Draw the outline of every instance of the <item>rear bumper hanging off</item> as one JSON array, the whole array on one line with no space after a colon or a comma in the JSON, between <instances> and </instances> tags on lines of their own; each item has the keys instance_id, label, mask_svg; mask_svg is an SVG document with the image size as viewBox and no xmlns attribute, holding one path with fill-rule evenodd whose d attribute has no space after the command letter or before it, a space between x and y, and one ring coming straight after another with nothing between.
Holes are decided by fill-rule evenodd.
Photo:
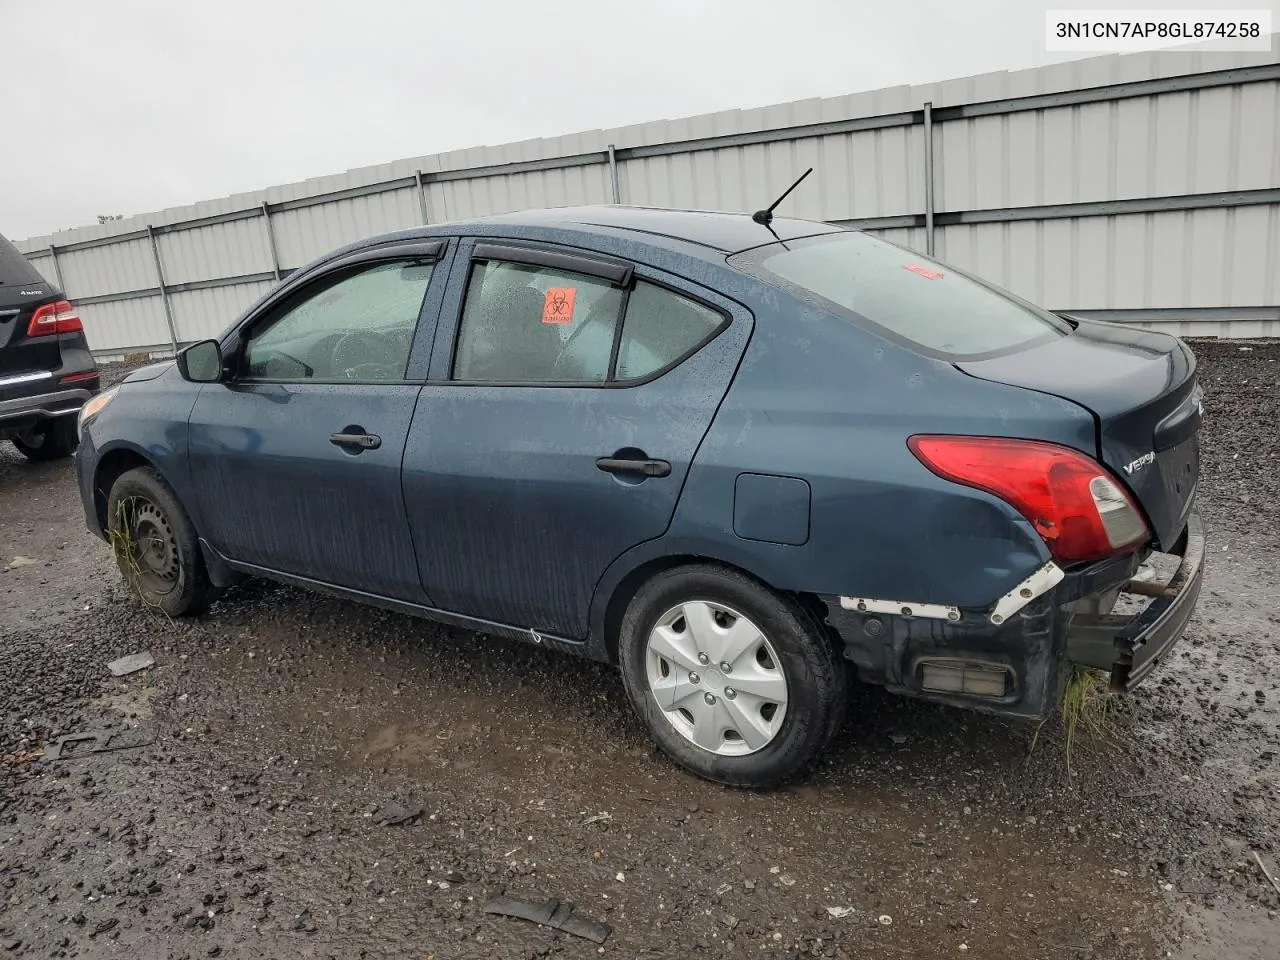
<instances>
[{"instance_id":1,"label":"rear bumper hanging off","mask_svg":"<svg viewBox=\"0 0 1280 960\"><path fill-rule=\"evenodd\" d=\"M1193 514L1172 553L1181 557L1178 570L1168 585L1132 582L1142 558L1134 553L1066 572L1049 563L1020 584L994 608L971 610L851 597L823 596L828 621L844 643L844 656L855 664L862 679L899 693L1003 715L1037 717L1052 711L1073 663L1109 671L1114 687L1128 691L1144 679L1181 635L1194 610L1201 587L1205 541L1200 520ZM1132 616L1083 614L1080 607L1109 610L1120 590L1154 597L1146 609Z\"/></svg>"},{"instance_id":2,"label":"rear bumper hanging off","mask_svg":"<svg viewBox=\"0 0 1280 960\"><path fill-rule=\"evenodd\" d=\"M1176 546L1169 552L1182 558L1169 584L1142 592L1154 594L1154 598L1146 609L1133 616L1074 617L1068 626L1066 656L1071 661L1109 671L1116 689L1130 690L1142 682L1182 634L1194 610L1201 589L1204 567L1205 539L1200 518L1193 514Z\"/></svg>"}]
</instances>

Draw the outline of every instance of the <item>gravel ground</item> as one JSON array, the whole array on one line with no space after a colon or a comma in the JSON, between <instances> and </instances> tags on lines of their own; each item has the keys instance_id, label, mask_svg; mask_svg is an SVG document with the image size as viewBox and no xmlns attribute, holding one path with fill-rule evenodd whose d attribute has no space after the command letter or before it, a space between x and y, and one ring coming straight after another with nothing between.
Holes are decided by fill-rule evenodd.
<instances>
[{"instance_id":1,"label":"gravel ground","mask_svg":"<svg viewBox=\"0 0 1280 960\"><path fill-rule=\"evenodd\" d=\"M1208 417L1200 498L1213 549L1201 606L1176 657L1134 696L1113 700L1098 730L1081 732L1069 757L1058 725L1035 728L859 690L841 745L801 784L768 794L726 790L684 775L656 754L629 709L615 673L597 665L263 583L246 583L201 620L172 622L140 610L123 591L105 546L85 534L69 463L29 465L8 447L0 452L0 834L0 957L650 957L731 956L1275 959L1280 902L1252 855L1280 874L1280 659L1274 602L1280 455L1280 343L1197 342ZM483 900L495 893L566 900L615 929L603 946L481 911ZM119 733L135 747L58 761L26 760L63 734ZM126 678L110 678L106 662L149 649L157 666Z\"/></svg>"}]
</instances>

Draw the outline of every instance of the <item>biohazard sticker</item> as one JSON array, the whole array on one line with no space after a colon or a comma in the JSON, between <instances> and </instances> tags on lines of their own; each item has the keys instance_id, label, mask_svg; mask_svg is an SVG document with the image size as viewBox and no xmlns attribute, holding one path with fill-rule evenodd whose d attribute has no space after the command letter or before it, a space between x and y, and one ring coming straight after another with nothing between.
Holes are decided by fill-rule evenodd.
<instances>
[{"instance_id":1,"label":"biohazard sticker","mask_svg":"<svg viewBox=\"0 0 1280 960\"><path fill-rule=\"evenodd\" d=\"M546 291L542 316L542 323L560 325L569 324L572 320L576 295L576 288L551 288Z\"/></svg>"},{"instance_id":2,"label":"biohazard sticker","mask_svg":"<svg viewBox=\"0 0 1280 960\"><path fill-rule=\"evenodd\" d=\"M943 272L933 270L918 264L912 263L903 265L903 268L930 280L941 280L944 276Z\"/></svg>"}]
</instances>

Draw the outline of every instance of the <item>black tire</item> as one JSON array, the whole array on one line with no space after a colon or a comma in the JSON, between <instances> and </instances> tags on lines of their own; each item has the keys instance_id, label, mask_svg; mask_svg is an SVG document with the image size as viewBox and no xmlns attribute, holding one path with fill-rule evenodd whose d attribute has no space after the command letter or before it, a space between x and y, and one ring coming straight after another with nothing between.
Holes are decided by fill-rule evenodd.
<instances>
[{"instance_id":1,"label":"black tire","mask_svg":"<svg viewBox=\"0 0 1280 960\"><path fill-rule=\"evenodd\" d=\"M738 787L763 788L774 786L802 774L819 756L842 726L847 706L848 672L828 631L817 616L792 598L779 594L741 572L721 566L699 565L664 570L642 586L629 605L620 627L619 658L624 686L635 710L663 752L687 770L710 780ZM754 624L776 652L785 678L787 701L782 719L769 743L744 756L725 756L699 746L682 734L658 703L649 683L648 639L662 617L681 604L700 601L732 608ZM713 667L706 667L719 678L723 676Z\"/></svg>"},{"instance_id":2,"label":"black tire","mask_svg":"<svg viewBox=\"0 0 1280 960\"><path fill-rule=\"evenodd\" d=\"M122 474L114 483L108 497L107 529L117 564L126 581L146 606L172 616L188 616L200 613L217 594L209 580L193 525L171 488L153 468L139 467Z\"/></svg>"},{"instance_id":3,"label":"black tire","mask_svg":"<svg viewBox=\"0 0 1280 960\"><path fill-rule=\"evenodd\" d=\"M27 458L32 461L43 461L67 457L74 453L78 445L75 418L70 415L42 420L29 430L20 438L13 438L13 445Z\"/></svg>"}]
</instances>

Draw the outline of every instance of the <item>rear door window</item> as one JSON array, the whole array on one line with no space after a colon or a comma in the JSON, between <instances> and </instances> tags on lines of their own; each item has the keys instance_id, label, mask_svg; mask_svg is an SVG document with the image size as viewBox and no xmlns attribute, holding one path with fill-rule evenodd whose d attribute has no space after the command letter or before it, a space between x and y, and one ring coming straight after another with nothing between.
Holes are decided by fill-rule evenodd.
<instances>
[{"instance_id":1,"label":"rear door window","mask_svg":"<svg viewBox=\"0 0 1280 960\"><path fill-rule=\"evenodd\" d=\"M590 384L645 381L672 369L713 339L729 322L721 312L659 284L637 278L629 291L604 279L560 268L488 259L473 264L459 331L452 378L467 382Z\"/></svg>"},{"instance_id":2,"label":"rear door window","mask_svg":"<svg viewBox=\"0 0 1280 960\"><path fill-rule=\"evenodd\" d=\"M878 329L892 339L920 348L922 352L951 359L972 359L1006 352L1070 333L1068 323L999 289L928 258L866 234L846 232L756 249L732 258L734 265L811 301L815 300L838 314Z\"/></svg>"},{"instance_id":3,"label":"rear door window","mask_svg":"<svg viewBox=\"0 0 1280 960\"><path fill-rule=\"evenodd\" d=\"M656 284L638 281L628 300L617 360L616 375L617 380L633 380L647 378L662 369L676 365L710 339L725 323L724 315L711 308Z\"/></svg>"},{"instance_id":4,"label":"rear door window","mask_svg":"<svg viewBox=\"0 0 1280 960\"><path fill-rule=\"evenodd\" d=\"M554 267L493 260L474 264L462 318L453 375L456 380L522 383L601 383L608 378L614 334L624 299L624 291L607 280Z\"/></svg>"}]
</instances>

